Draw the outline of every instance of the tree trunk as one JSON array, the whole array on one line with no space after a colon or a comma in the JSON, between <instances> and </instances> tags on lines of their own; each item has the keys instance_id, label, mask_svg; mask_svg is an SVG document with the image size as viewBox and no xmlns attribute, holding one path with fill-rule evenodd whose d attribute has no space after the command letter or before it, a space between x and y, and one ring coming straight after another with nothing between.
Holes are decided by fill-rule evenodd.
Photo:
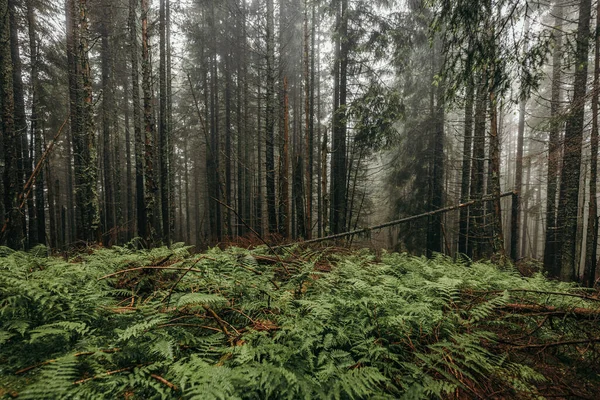
<instances>
[{"instance_id":1,"label":"tree trunk","mask_svg":"<svg viewBox=\"0 0 600 400\"><path fill-rule=\"evenodd\" d=\"M266 27L266 90L265 97L266 107L265 111L266 155L265 163L266 173L267 209L269 233L277 233L276 197L275 188L275 173L274 150L275 145L274 141L275 111L274 99L275 83L274 26L274 9L273 0L267 0Z\"/></svg>"},{"instance_id":2,"label":"tree trunk","mask_svg":"<svg viewBox=\"0 0 600 400\"><path fill-rule=\"evenodd\" d=\"M101 25L101 47L102 99L102 123L104 182L104 219L105 221L103 241L105 245L115 244L117 241L117 233L114 189L115 185L113 169L115 162L112 157L111 138L112 107L115 100L113 95L112 72L112 52L109 42L110 30L112 5L108 4L103 8L104 13Z\"/></svg>"},{"instance_id":3,"label":"tree trunk","mask_svg":"<svg viewBox=\"0 0 600 400\"><path fill-rule=\"evenodd\" d=\"M305 235L305 239L311 239L312 223L312 206L313 188L312 184L313 156L313 135L312 120L313 118L311 104L311 87L310 70L309 47L310 33L308 27L308 0L304 0L304 5L304 73L305 123L306 153L306 175L305 179L306 189L306 212ZM314 5L313 10L314 13Z\"/></svg>"},{"instance_id":4,"label":"tree trunk","mask_svg":"<svg viewBox=\"0 0 600 400\"><path fill-rule=\"evenodd\" d=\"M576 276L576 239L579 197L579 187L584 121L584 115L588 62L588 53L590 28L591 0L581 0L579 8L579 18L576 42L575 62L576 68L573 89L573 100L571 104L571 112L568 116L566 122L564 146L564 157L560 187L557 225L559 229L559 235L561 243L557 259L557 268L551 272L553 276L557 276L564 281L574 280Z\"/></svg>"},{"instance_id":5,"label":"tree trunk","mask_svg":"<svg viewBox=\"0 0 600 400\"><path fill-rule=\"evenodd\" d=\"M34 143L34 162L36 166L39 162L42 154L42 132L39 126L38 106L40 89L39 75L37 25L33 0L27 0L27 13L30 53L31 83L30 81L31 103L31 137ZM41 244L46 244L46 238L45 204L44 199L44 174L43 170L36 176L34 193L35 195L35 213L34 222L30 230L30 245Z\"/></svg>"},{"instance_id":6,"label":"tree trunk","mask_svg":"<svg viewBox=\"0 0 600 400\"><path fill-rule=\"evenodd\" d=\"M22 66L20 54L20 44L18 34L18 27L20 23L17 19L16 0L9 0L10 28L10 41L12 65L14 106L14 128L16 152L16 167L17 177L15 183L16 196L18 197L23 191L24 182L28 179L32 172L32 168L30 159L27 132L27 124L25 110L25 97L22 76ZM27 239L27 227L25 213L19 212L15 215L16 221L10 221L14 231L20 230L15 238L9 238L9 244L11 241L14 248L23 248ZM34 218L33 202L30 196L27 202L27 210L30 220ZM15 199L18 206L19 201Z\"/></svg>"},{"instance_id":7,"label":"tree trunk","mask_svg":"<svg viewBox=\"0 0 600 400\"><path fill-rule=\"evenodd\" d=\"M14 129L14 107L12 73L12 64L10 48L10 21L8 9L8 0L0 0L0 99L1 113L0 160L9 160L11 157L11 147L15 138ZM11 209L12 204L11 199L10 181L6 178L10 177L8 165L3 162L0 165L0 175L3 179L0 183L0 215L9 217L10 219L11 215L7 215L6 211ZM7 236L12 232L3 232L0 244L5 245Z\"/></svg>"},{"instance_id":8,"label":"tree trunk","mask_svg":"<svg viewBox=\"0 0 600 400\"><path fill-rule=\"evenodd\" d=\"M153 109L152 106L153 98L151 82L151 67L149 51L148 16L149 9L148 0L141 0L142 8L141 12L142 24L142 88L143 92L145 136L144 143L144 181L145 195L144 202L146 226L144 238L149 246L153 244L155 239L155 217L154 212L157 188L154 170L154 142L155 130Z\"/></svg>"},{"instance_id":9,"label":"tree trunk","mask_svg":"<svg viewBox=\"0 0 600 400\"><path fill-rule=\"evenodd\" d=\"M594 62L594 72L592 104L592 127L590 143L590 170L589 193L589 203L586 254L584 272L582 280L582 284L589 287L593 287L595 282L597 258L598 234L598 217L597 194L597 173L598 151L598 106L600 86L600 1L597 5L595 41Z\"/></svg>"},{"instance_id":10,"label":"tree trunk","mask_svg":"<svg viewBox=\"0 0 600 400\"><path fill-rule=\"evenodd\" d=\"M348 0L340 0L337 12L337 31L335 47L334 74L334 93L332 147L331 190L331 207L330 224L332 233L340 233L346 231L346 207L347 203L346 182L347 175L346 144L346 125L345 112L347 92L347 74L349 47L347 38L348 32Z\"/></svg>"},{"instance_id":11,"label":"tree trunk","mask_svg":"<svg viewBox=\"0 0 600 400\"><path fill-rule=\"evenodd\" d=\"M129 5L129 17L128 21L129 29L129 39L131 66L132 94L132 99L135 152L135 181L136 217L137 235L141 238L147 238L147 220L145 202L144 179L144 141L142 137L142 132L140 110L141 110L140 99L139 76L138 47L137 24L136 6L137 0L130 0Z\"/></svg>"},{"instance_id":12,"label":"tree trunk","mask_svg":"<svg viewBox=\"0 0 600 400\"><path fill-rule=\"evenodd\" d=\"M160 175L160 195L162 230L161 235L162 240L169 246L171 242L170 217L170 198L169 194L170 190L170 178L168 161L169 155L169 136L167 118L167 96L166 45L166 4L165 0L160 0L159 19L159 122L159 146L158 150Z\"/></svg>"},{"instance_id":13,"label":"tree trunk","mask_svg":"<svg viewBox=\"0 0 600 400\"><path fill-rule=\"evenodd\" d=\"M477 89L473 138L473 159L471 173L471 179L470 196L471 200L479 200L483 197L484 191L484 175L485 141L486 116L488 101L485 94L486 90L485 85L485 78L482 74L479 78ZM470 209L469 236L469 241L467 245L467 255L471 258L480 258L483 254L483 245L482 241L484 225L483 204L478 202Z\"/></svg>"},{"instance_id":14,"label":"tree trunk","mask_svg":"<svg viewBox=\"0 0 600 400\"><path fill-rule=\"evenodd\" d=\"M556 224L557 210L556 204L558 193L558 172L561 161L561 152L560 133L563 122L559 116L561 99L562 59L563 52L562 47L562 41L563 7L561 3L562 0L558 0L552 11L555 16L554 49L553 57L552 78L550 112L550 128L548 142L547 177L546 216L546 225L544 255L544 270L551 276L557 277L559 273L557 267L558 237L558 228Z\"/></svg>"},{"instance_id":15,"label":"tree trunk","mask_svg":"<svg viewBox=\"0 0 600 400\"><path fill-rule=\"evenodd\" d=\"M75 187L77 208L79 211L81 224L77 226L78 230L77 239L86 242L99 242L99 209L98 196L96 188L98 178L97 149L94 124L94 106L92 94L92 80L89 60L87 0L79 0L79 37L77 61L78 61L81 86L80 92L82 97L77 100L82 103L79 109L81 114L78 120L79 127L73 137L74 144L75 174Z\"/></svg>"},{"instance_id":16,"label":"tree trunk","mask_svg":"<svg viewBox=\"0 0 600 400\"><path fill-rule=\"evenodd\" d=\"M522 210L522 218L521 241L520 248L519 257L528 257L528 240L529 233L528 229L531 194L530 188L531 182L531 175L532 163L531 156L527 156L526 165L526 175L527 173L526 182L527 182L526 189L522 186L520 191L521 195L520 198L520 202L522 205L521 212Z\"/></svg>"},{"instance_id":17,"label":"tree trunk","mask_svg":"<svg viewBox=\"0 0 600 400\"><path fill-rule=\"evenodd\" d=\"M432 93L436 99L436 105L432 109L433 130L432 135L432 146L431 150L433 154L431 169L431 181L430 212L442 208L443 204L444 182L443 180L444 172L444 86L441 82L437 88L436 92ZM435 214L429 218L427 236L427 253L430 258L433 253L438 253L442 252L442 214ZM437 70L435 48L440 47L439 44L432 49L432 64L433 68L431 72L433 73Z\"/></svg>"},{"instance_id":18,"label":"tree trunk","mask_svg":"<svg viewBox=\"0 0 600 400\"><path fill-rule=\"evenodd\" d=\"M463 154L461 173L461 183L460 202L465 204L469 199L469 194L471 170L472 153L473 117L474 91L474 84L472 76L471 76L467 85L466 93L465 108ZM468 220L469 214L469 210L467 206L460 209L459 224L459 233L458 252L462 254L467 254L469 238L469 224Z\"/></svg>"}]
</instances>

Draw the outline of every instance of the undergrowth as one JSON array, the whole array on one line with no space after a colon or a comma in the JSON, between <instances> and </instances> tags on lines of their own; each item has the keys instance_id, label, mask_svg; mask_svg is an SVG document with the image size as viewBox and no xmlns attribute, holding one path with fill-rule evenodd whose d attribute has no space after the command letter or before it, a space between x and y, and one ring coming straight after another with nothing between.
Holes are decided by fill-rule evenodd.
<instances>
[{"instance_id":1,"label":"undergrowth","mask_svg":"<svg viewBox=\"0 0 600 400\"><path fill-rule=\"evenodd\" d=\"M191 255L183 245L144 251L121 247L100 249L68 259L47 257L44 247L25 253L0 248L0 398L154 399L167 398L202 399L318 399L543 398L552 392L553 396L593 398L599 385L599 301L573 285L549 281L539 274L524 279L516 270L501 270L490 263L462 263L440 256L432 260L399 254L374 255L366 251L339 253L331 249L307 250L296 248L275 257L265 249L213 249L203 254Z\"/></svg>"}]
</instances>

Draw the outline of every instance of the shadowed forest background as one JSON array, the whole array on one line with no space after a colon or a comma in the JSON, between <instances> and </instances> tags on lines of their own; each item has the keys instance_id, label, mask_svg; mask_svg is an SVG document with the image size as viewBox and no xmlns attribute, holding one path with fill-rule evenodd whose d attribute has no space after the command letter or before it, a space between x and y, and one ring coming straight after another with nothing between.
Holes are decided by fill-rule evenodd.
<instances>
[{"instance_id":1,"label":"shadowed forest background","mask_svg":"<svg viewBox=\"0 0 600 400\"><path fill-rule=\"evenodd\" d=\"M252 0L65 0L0 0L0 50L2 139L0 143L2 243L19 250L43 244L60 251L91 243L122 244L133 240L145 247L184 241L201 250L220 243L242 244L281 243L336 234L460 204L467 206L377 231L357 240L363 244L420 254L465 254L474 259L506 256L515 260L542 259L548 276L593 285L596 275L598 236L597 185L599 61L598 4L590 2L499 0L480 1Z\"/></svg>"}]
</instances>

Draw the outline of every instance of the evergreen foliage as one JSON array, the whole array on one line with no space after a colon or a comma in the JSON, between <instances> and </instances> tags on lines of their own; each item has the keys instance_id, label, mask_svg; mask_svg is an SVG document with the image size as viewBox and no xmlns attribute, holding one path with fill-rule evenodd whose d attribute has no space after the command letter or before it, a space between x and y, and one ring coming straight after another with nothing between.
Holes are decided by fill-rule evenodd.
<instances>
[{"instance_id":1,"label":"evergreen foliage","mask_svg":"<svg viewBox=\"0 0 600 400\"><path fill-rule=\"evenodd\" d=\"M552 355L568 366L588 367L584 379L592 385L598 383L597 351L580 352L573 346L554 346L555 341L591 340L585 346L593 349L593 340L585 335L596 333L598 303L579 293L574 285L549 281L540 275L525 279L515 270L501 270L489 263L456 262L441 256L431 260L400 254L375 255L365 251L337 255L329 250L313 251L296 248L281 258L270 256L265 249L215 249L193 256L185 246L142 251L124 247L100 249L68 259L46 256L45 248L39 247L25 253L2 248L0 271L0 398L43 399L71 398L92 399L112 398L261 399L278 398L301 399L419 399L456 397L485 398L496 391L506 397L541 398L546 379L531 353L511 351L545 343L557 351Z\"/></svg>"}]
</instances>

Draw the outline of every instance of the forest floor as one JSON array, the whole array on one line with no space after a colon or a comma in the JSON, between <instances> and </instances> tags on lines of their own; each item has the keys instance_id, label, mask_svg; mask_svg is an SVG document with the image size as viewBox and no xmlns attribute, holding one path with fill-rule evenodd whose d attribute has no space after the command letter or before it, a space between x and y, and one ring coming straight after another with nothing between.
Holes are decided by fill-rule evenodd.
<instances>
[{"instance_id":1,"label":"forest floor","mask_svg":"<svg viewBox=\"0 0 600 400\"><path fill-rule=\"evenodd\" d=\"M501 269L489 262L473 263L440 257L430 260L402 254L328 248L311 249L292 247L276 255L263 246L252 250L232 247L193 255L187 247L179 245L144 251L123 247L92 249L69 257L47 257L45 247L22 253L0 248L0 399L25 398L153 399L158 398L213 399L329 399L422 399L439 398L482 399L598 398L600 383L600 293L547 279L537 272L525 278L514 268Z\"/></svg>"}]
</instances>

